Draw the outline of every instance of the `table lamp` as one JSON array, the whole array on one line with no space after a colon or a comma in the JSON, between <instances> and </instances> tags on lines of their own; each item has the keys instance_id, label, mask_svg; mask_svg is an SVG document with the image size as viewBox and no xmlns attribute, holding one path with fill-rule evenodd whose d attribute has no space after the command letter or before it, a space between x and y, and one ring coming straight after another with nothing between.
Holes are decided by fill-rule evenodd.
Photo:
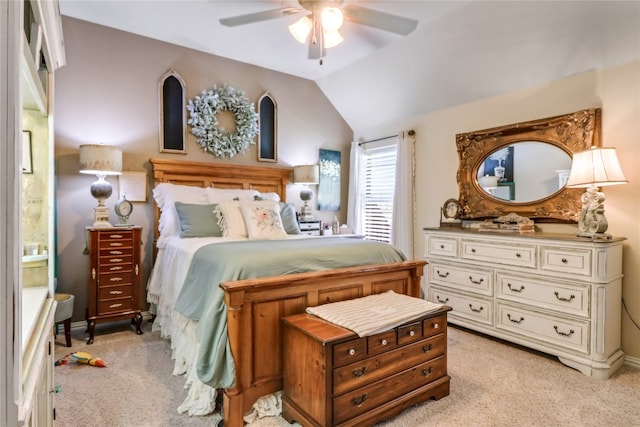
<instances>
[{"instance_id":1,"label":"table lamp","mask_svg":"<svg viewBox=\"0 0 640 427\"><path fill-rule=\"evenodd\" d=\"M293 184L302 184L306 186L300 191L300 197L304 204L301 209L300 220L313 220L312 212L312 208L308 205L308 201L312 199L313 195L313 191L308 187L311 185L317 185L319 182L319 169L318 165L302 165L293 167Z\"/></svg>"},{"instance_id":2,"label":"table lamp","mask_svg":"<svg viewBox=\"0 0 640 427\"><path fill-rule=\"evenodd\" d=\"M598 191L598 187L628 183L619 164L615 149L611 147L591 147L591 149L574 154L570 173L566 187L571 188L587 188L581 198L582 206L578 225L579 231L578 236L594 239L603 238L609 239L612 237L605 233L608 227L608 223L604 214L604 204L605 198L604 193Z\"/></svg>"},{"instance_id":3,"label":"table lamp","mask_svg":"<svg viewBox=\"0 0 640 427\"><path fill-rule=\"evenodd\" d=\"M107 175L120 175L122 170L122 152L118 149L114 147L103 145L88 144L84 145L80 145L80 168L79 173L86 174L96 175L98 179L92 183L90 188L92 196L98 201L98 205L94 208L95 220L93 227L110 227L108 210L104 202L112 195L112 185L105 180Z\"/></svg>"}]
</instances>

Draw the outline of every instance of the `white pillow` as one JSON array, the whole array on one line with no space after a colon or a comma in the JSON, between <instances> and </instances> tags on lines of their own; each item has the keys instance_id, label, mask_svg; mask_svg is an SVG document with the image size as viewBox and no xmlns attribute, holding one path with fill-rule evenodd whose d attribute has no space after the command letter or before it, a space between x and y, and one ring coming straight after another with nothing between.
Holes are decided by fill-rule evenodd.
<instances>
[{"instance_id":1,"label":"white pillow","mask_svg":"<svg viewBox=\"0 0 640 427\"><path fill-rule=\"evenodd\" d=\"M259 193L258 197L260 198L257 200L272 200L278 202L280 201L280 197L278 193L272 192L268 192L270 193Z\"/></svg>"},{"instance_id":2,"label":"white pillow","mask_svg":"<svg viewBox=\"0 0 640 427\"><path fill-rule=\"evenodd\" d=\"M247 231L240 207L240 201L234 200L229 201L224 201L217 203L217 207L214 211L218 219L218 223L225 237L242 238L247 238L248 236Z\"/></svg>"},{"instance_id":3,"label":"white pillow","mask_svg":"<svg viewBox=\"0 0 640 427\"><path fill-rule=\"evenodd\" d=\"M288 236L283 226L280 214L280 204L276 201L266 200L264 201L257 201L249 203L241 203L240 207L249 239L282 239Z\"/></svg>"}]
</instances>

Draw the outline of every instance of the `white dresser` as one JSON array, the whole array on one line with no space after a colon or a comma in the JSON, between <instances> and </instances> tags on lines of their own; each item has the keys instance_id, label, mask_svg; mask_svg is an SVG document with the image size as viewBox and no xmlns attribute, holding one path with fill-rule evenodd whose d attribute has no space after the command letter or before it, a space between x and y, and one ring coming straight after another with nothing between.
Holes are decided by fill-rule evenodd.
<instances>
[{"instance_id":1,"label":"white dresser","mask_svg":"<svg viewBox=\"0 0 640 427\"><path fill-rule=\"evenodd\" d=\"M561 362L595 378L606 379L622 365L624 357L621 347L621 295L623 238L593 241L572 235L539 233L525 235L464 229L424 228L425 244L424 255L429 263L425 277L427 282L427 297L430 301L445 303L453 308L449 315L449 322L547 353L557 356Z\"/></svg>"}]
</instances>

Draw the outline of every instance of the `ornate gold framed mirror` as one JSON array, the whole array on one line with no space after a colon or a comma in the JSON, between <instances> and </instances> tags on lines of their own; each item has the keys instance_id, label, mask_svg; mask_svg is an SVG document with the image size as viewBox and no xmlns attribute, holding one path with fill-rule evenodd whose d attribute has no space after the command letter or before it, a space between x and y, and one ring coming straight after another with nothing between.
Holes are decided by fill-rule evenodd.
<instances>
[{"instance_id":1,"label":"ornate gold framed mirror","mask_svg":"<svg viewBox=\"0 0 640 427\"><path fill-rule=\"evenodd\" d=\"M574 153L601 146L601 110L594 108L554 117L519 123L456 135L456 142L459 158L459 167L457 175L463 219L483 219L499 217L513 212L540 222L577 222L581 206L581 189L570 189L565 186Z\"/></svg>"}]
</instances>

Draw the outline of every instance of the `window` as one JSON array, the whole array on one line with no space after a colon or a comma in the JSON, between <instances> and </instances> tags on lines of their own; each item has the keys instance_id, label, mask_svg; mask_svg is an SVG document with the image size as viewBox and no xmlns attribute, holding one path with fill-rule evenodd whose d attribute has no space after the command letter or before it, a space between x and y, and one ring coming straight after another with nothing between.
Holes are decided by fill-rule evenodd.
<instances>
[{"instance_id":1,"label":"window","mask_svg":"<svg viewBox=\"0 0 640 427\"><path fill-rule=\"evenodd\" d=\"M367 239L391 243L391 235L394 197L395 187L395 177L397 153L397 147L395 143L387 146L372 148L365 148L362 159L361 175L362 191L361 207L362 231Z\"/></svg>"}]
</instances>

